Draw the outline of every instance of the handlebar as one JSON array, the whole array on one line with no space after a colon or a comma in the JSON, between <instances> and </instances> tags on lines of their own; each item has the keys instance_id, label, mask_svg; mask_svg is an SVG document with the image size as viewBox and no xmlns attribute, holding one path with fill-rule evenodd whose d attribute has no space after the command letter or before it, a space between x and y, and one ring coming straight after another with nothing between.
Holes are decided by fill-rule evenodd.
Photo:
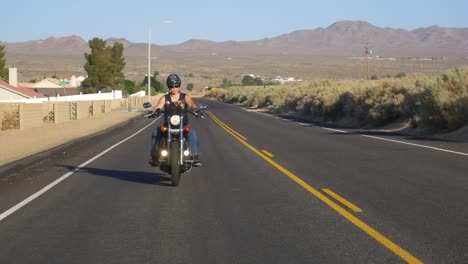
<instances>
[{"instance_id":1,"label":"handlebar","mask_svg":"<svg viewBox=\"0 0 468 264\"><path fill-rule=\"evenodd\" d=\"M190 113L196 117L200 118L205 119L205 116L202 111L198 109L198 111L186 110ZM147 114L144 115L144 117L151 118L155 118L160 116L160 114L165 114L165 111L159 111L159 114L158 114L155 112L151 112Z\"/></svg>"}]
</instances>

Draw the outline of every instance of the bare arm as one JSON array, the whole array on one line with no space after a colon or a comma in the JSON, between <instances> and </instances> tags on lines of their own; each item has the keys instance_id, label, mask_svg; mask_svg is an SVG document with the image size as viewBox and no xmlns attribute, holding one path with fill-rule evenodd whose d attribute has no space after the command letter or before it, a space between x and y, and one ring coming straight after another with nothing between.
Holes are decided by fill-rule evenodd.
<instances>
[{"instance_id":1,"label":"bare arm","mask_svg":"<svg viewBox=\"0 0 468 264\"><path fill-rule=\"evenodd\" d=\"M185 100L188 106L193 110L197 109L198 107L195 103L190 96L191 95L186 95L185 98Z\"/></svg>"},{"instance_id":2,"label":"bare arm","mask_svg":"<svg viewBox=\"0 0 468 264\"><path fill-rule=\"evenodd\" d=\"M162 96L159 100L157 104L155 105L154 110L159 109L157 108L161 109L165 104L165 96Z\"/></svg>"}]
</instances>

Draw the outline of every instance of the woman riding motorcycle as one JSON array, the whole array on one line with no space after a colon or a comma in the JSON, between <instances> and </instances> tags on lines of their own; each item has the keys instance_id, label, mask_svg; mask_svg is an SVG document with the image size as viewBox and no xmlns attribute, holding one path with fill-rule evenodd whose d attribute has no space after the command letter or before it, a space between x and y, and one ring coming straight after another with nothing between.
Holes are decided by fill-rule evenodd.
<instances>
[{"instance_id":1,"label":"woman riding motorcycle","mask_svg":"<svg viewBox=\"0 0 468 264\"><path fill-rule=\"evenodd\" d=\"M177 74L170 74L167 78L166 82L169 90L169 93L160 98L159 102L155 105L153 115L159 116L162 108L164 107L165 113L170 106L180 106L184 109L188 107L198 116L203 116L203 113L199 110L197 105L193 101L190 95L180 92L181 80ZM158 153L159 143L163 135L159 126L152 132L151 156L150 165L157 167L159 164L159 151ZM193 156L193 166L200 166L201 164L199 157L199 144L197 135L195 129L191 128L188 133L188 138L191 152ZM188 120L186 115L183 120Z\"/></svg>"}]
</instances>

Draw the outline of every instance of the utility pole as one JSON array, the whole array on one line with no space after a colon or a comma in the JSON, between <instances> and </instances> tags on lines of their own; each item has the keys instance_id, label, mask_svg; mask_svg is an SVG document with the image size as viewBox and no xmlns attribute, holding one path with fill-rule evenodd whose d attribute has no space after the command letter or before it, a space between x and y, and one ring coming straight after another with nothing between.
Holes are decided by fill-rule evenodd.
<instances>
[{"instance_id":1,"label":"utility pole","mask_svg":"<svg viewBox=\"0 0 468 264\"><path fill-rule=\"evenodd\" d=\"M150 71L151 65L151 39L150 35L151 31L151 27L152 26L148 25L148 102L151 102L151 69Z\"/></svg>"},{"instance_id":2,"label":"utility pole","mask_svg":"<svg viewBox=\"0 0 468 264\"><path fill-rule=\"evenodd\" d=\"M372 53L372 51L369 46L370 42L366 42L362 44L366 45L364 46L366 58L367 70L367 80L370 80L370 71L369 58Z\"/></svg>"}]
</instances>

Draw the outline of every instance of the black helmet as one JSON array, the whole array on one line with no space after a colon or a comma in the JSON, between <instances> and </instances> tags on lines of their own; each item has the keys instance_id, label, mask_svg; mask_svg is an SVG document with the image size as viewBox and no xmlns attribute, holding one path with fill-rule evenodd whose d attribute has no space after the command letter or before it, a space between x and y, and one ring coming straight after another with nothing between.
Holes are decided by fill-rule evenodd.
<instances>
[{"instance_id":1,"label":"black helmet","mask_svg":"<svg viewBox=\"0 0 468 264\"><path fill-rule=\"evenodd\" d=\"M168 87L177 86L181 87L181 81L180 77L176 74L170 74L167 78L166 83Z\"/></svg>"}]
</instances>

